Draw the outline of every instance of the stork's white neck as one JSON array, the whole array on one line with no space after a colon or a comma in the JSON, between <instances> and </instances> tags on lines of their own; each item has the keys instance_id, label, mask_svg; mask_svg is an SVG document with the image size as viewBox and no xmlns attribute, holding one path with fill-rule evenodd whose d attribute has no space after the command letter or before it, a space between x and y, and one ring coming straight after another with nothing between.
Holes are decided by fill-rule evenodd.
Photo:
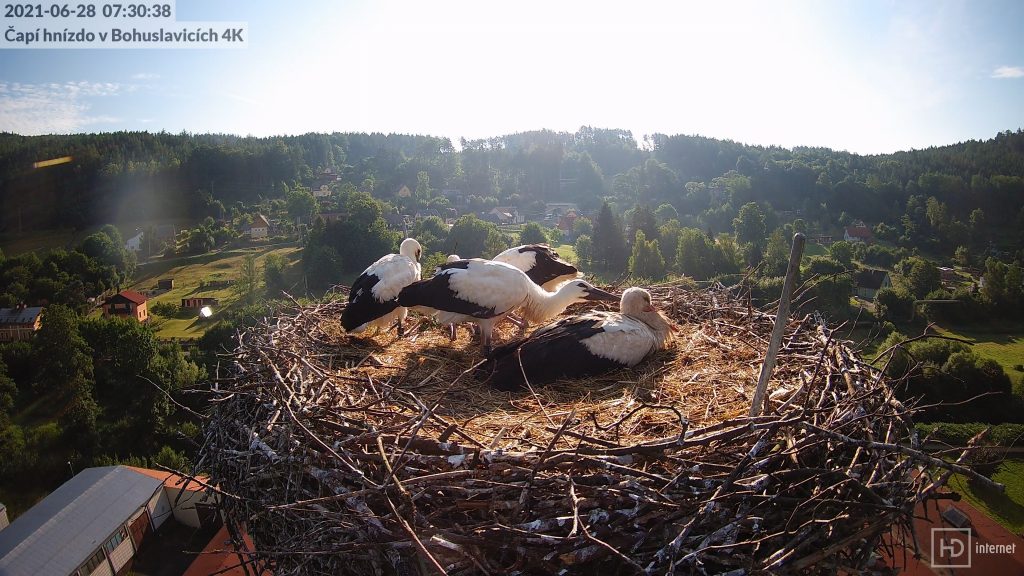
<instances>
[{"instance_id":1,"label":"stork's white neck","mask_svg":"<svg viewBox=\"0 0 1024 576\"><path fill-rule=\"evenodd\" d=\"M565 284L555 292L549 292L530 281L529 286L529 295L522 306L522 314L525 320L533 324L546 322L561 313L572 304L583 300L582 291L571 283Z\"/></svg>"}]
</instances>

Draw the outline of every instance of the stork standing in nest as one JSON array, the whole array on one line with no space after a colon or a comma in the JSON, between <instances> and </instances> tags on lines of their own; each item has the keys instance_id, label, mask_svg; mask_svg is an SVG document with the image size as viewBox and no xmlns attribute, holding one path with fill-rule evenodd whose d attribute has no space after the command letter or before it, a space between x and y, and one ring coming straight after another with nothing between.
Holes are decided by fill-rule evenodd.
<instances>
[{"instance_id":1,"label":"stork standing in nest","mask_svg":"<svg viewBox=\"0 0 1024 576\"><path fill-rule=\"evenodd\" d=\"M498 347L489 356L488 361L477 369L477 377L502 390L516 390L524 387L524 372L531 385L545 384L561 378L574 378L604 373L619 368L636 366L651 352L665 347L674 328L668 320L653 306L650 293L643 289L634 287L626 290L621 297L619 312L594 311L560 320L538 329L527 338Z\"/></svg>"},{"instance_id":2,"label":"stork standing in nest","mask_svg":"<svg viewBox=\"0 0 1024 576\"><path fill-rule=\"evenodd\" d=\"M576 302L603 300L619 300L616 296L581 280L573 281L563 285L555 292L547 292L535 283L521 270L505 263L479 259L469 259L446 263L433 278L412 283L401 291L398 298L399 305L406 307L423 306L439 310L438 321L444 324L475 322L480 329L482 342L485 352L490 350L493 326L517 307L526 321L544 322L554 317Z\"/></svg>"},{"instance_id":3,"label":"stork standing in nest","mask_svg":"<svg viewBox=\"0 0 1024 576\"><path fill-rule=\"evenodd\" d=\"M346 332L357 334L369 328L377 328L386 327L397 320L399 338L404 335L403 322L407 314L407 308L399 304L398 295L403 288L419 280L421 275L421 266L419 262L422 250L420 244L412 238L407 238L401 243L399 253L384 256L366 268L353 284L349 293L348 304L342 312L342 325Z\"/></svg>"},{"instance_id":4,"label":"stork standing in nest","mask_svg":"<svg viewBox=\"0 0 1024 576\"><path fill-rule=\"evenodd\" d=\"M530 244L511 248L496 255L493 260L509 264L525 272L530 279L549 292L553 292L563 283L577 278L582 275L575 266L561 259L556 251L546 244Z\"/></svg>"}]
</instances>

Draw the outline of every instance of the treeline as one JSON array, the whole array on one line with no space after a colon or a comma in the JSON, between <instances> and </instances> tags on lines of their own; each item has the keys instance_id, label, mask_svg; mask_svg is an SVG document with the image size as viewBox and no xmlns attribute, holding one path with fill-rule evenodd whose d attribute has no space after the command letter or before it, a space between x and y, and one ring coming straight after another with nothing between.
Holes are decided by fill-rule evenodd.
<instances>
[{"instance_id":1,"label":"treeline","mask_svg":"<svg viewBox=\"0 0 1024 576\"><path fill-rule=\"evenodd\" d=\"M441 192L457 189L477 208L511 204L528 213L538 213L545 201L575 201L586 215L596 213L605 199L618 214L637 204L675 206L681 225L715 233L729 231L742 206L753 201L771 213L799 213L811 231L829 232L854 219L887 226L882 231L917 247L939 247L950 254L960 245L991 242L1010 250L1019 249L1024 187L1024 133L1007 131L990 140L885 155L863 156L828 149L760 147L696 136L650 135L641 147L628 131L584 127L572 134L541 131L461 142L458 151L448 139L425 136L337 133L265 138L212 135L129 133L26 137L0 134L0 179L4 205L19 208L5 212L3 226L9 231L27 223L81 227L132 215L136 220L175 216L223 218L225 209L237 203L249 205L284 196L297 184L310 185L322 170L334 170L345 184L404 209L411 202L396 195L403 186L414 192L415 205L442 208L452 201ZM68 163L33 170L33 161L70 156ZM984 220L971 217L977 209Z\"/></svg>"}]
</instances>

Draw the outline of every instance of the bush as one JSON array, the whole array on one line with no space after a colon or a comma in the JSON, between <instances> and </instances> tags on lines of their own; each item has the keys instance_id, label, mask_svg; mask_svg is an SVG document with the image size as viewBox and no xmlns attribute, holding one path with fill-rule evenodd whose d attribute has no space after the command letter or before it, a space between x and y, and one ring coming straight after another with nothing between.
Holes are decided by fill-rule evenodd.
<instances>
[{"instance_id":1,"label":"bush","mask_svg":"<svg viewBox=\"0 0 1024 576\"><path fill-rule=\"evenodd\" d=\"M1007 447L1024 446L1024 424L1018 424L1006 423L993 426L979 422L963 423L937 422L933 423L917 423L915 427L922 438L926 437L955 446L965 446L969 440L987 427L991 428L988 438L983 444Z\"/></svg>"}]
</instances>

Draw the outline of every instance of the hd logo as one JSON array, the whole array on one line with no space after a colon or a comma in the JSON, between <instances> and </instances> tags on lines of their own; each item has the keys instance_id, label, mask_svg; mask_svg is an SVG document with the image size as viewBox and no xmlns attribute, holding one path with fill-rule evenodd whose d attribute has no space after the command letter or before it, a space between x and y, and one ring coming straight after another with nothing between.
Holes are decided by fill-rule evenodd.
<instances>
[{"instance_id":1,"label":"hd logo","mask_svg":"<svg viewBox=\"0 0 1024 576\"><path fill-rule=\"evenodd\" d=\"M931 528L931 548L932 552L931 563L932 568L971 568L972 540L971 528Z\"/></svg>"}]
</instances>

